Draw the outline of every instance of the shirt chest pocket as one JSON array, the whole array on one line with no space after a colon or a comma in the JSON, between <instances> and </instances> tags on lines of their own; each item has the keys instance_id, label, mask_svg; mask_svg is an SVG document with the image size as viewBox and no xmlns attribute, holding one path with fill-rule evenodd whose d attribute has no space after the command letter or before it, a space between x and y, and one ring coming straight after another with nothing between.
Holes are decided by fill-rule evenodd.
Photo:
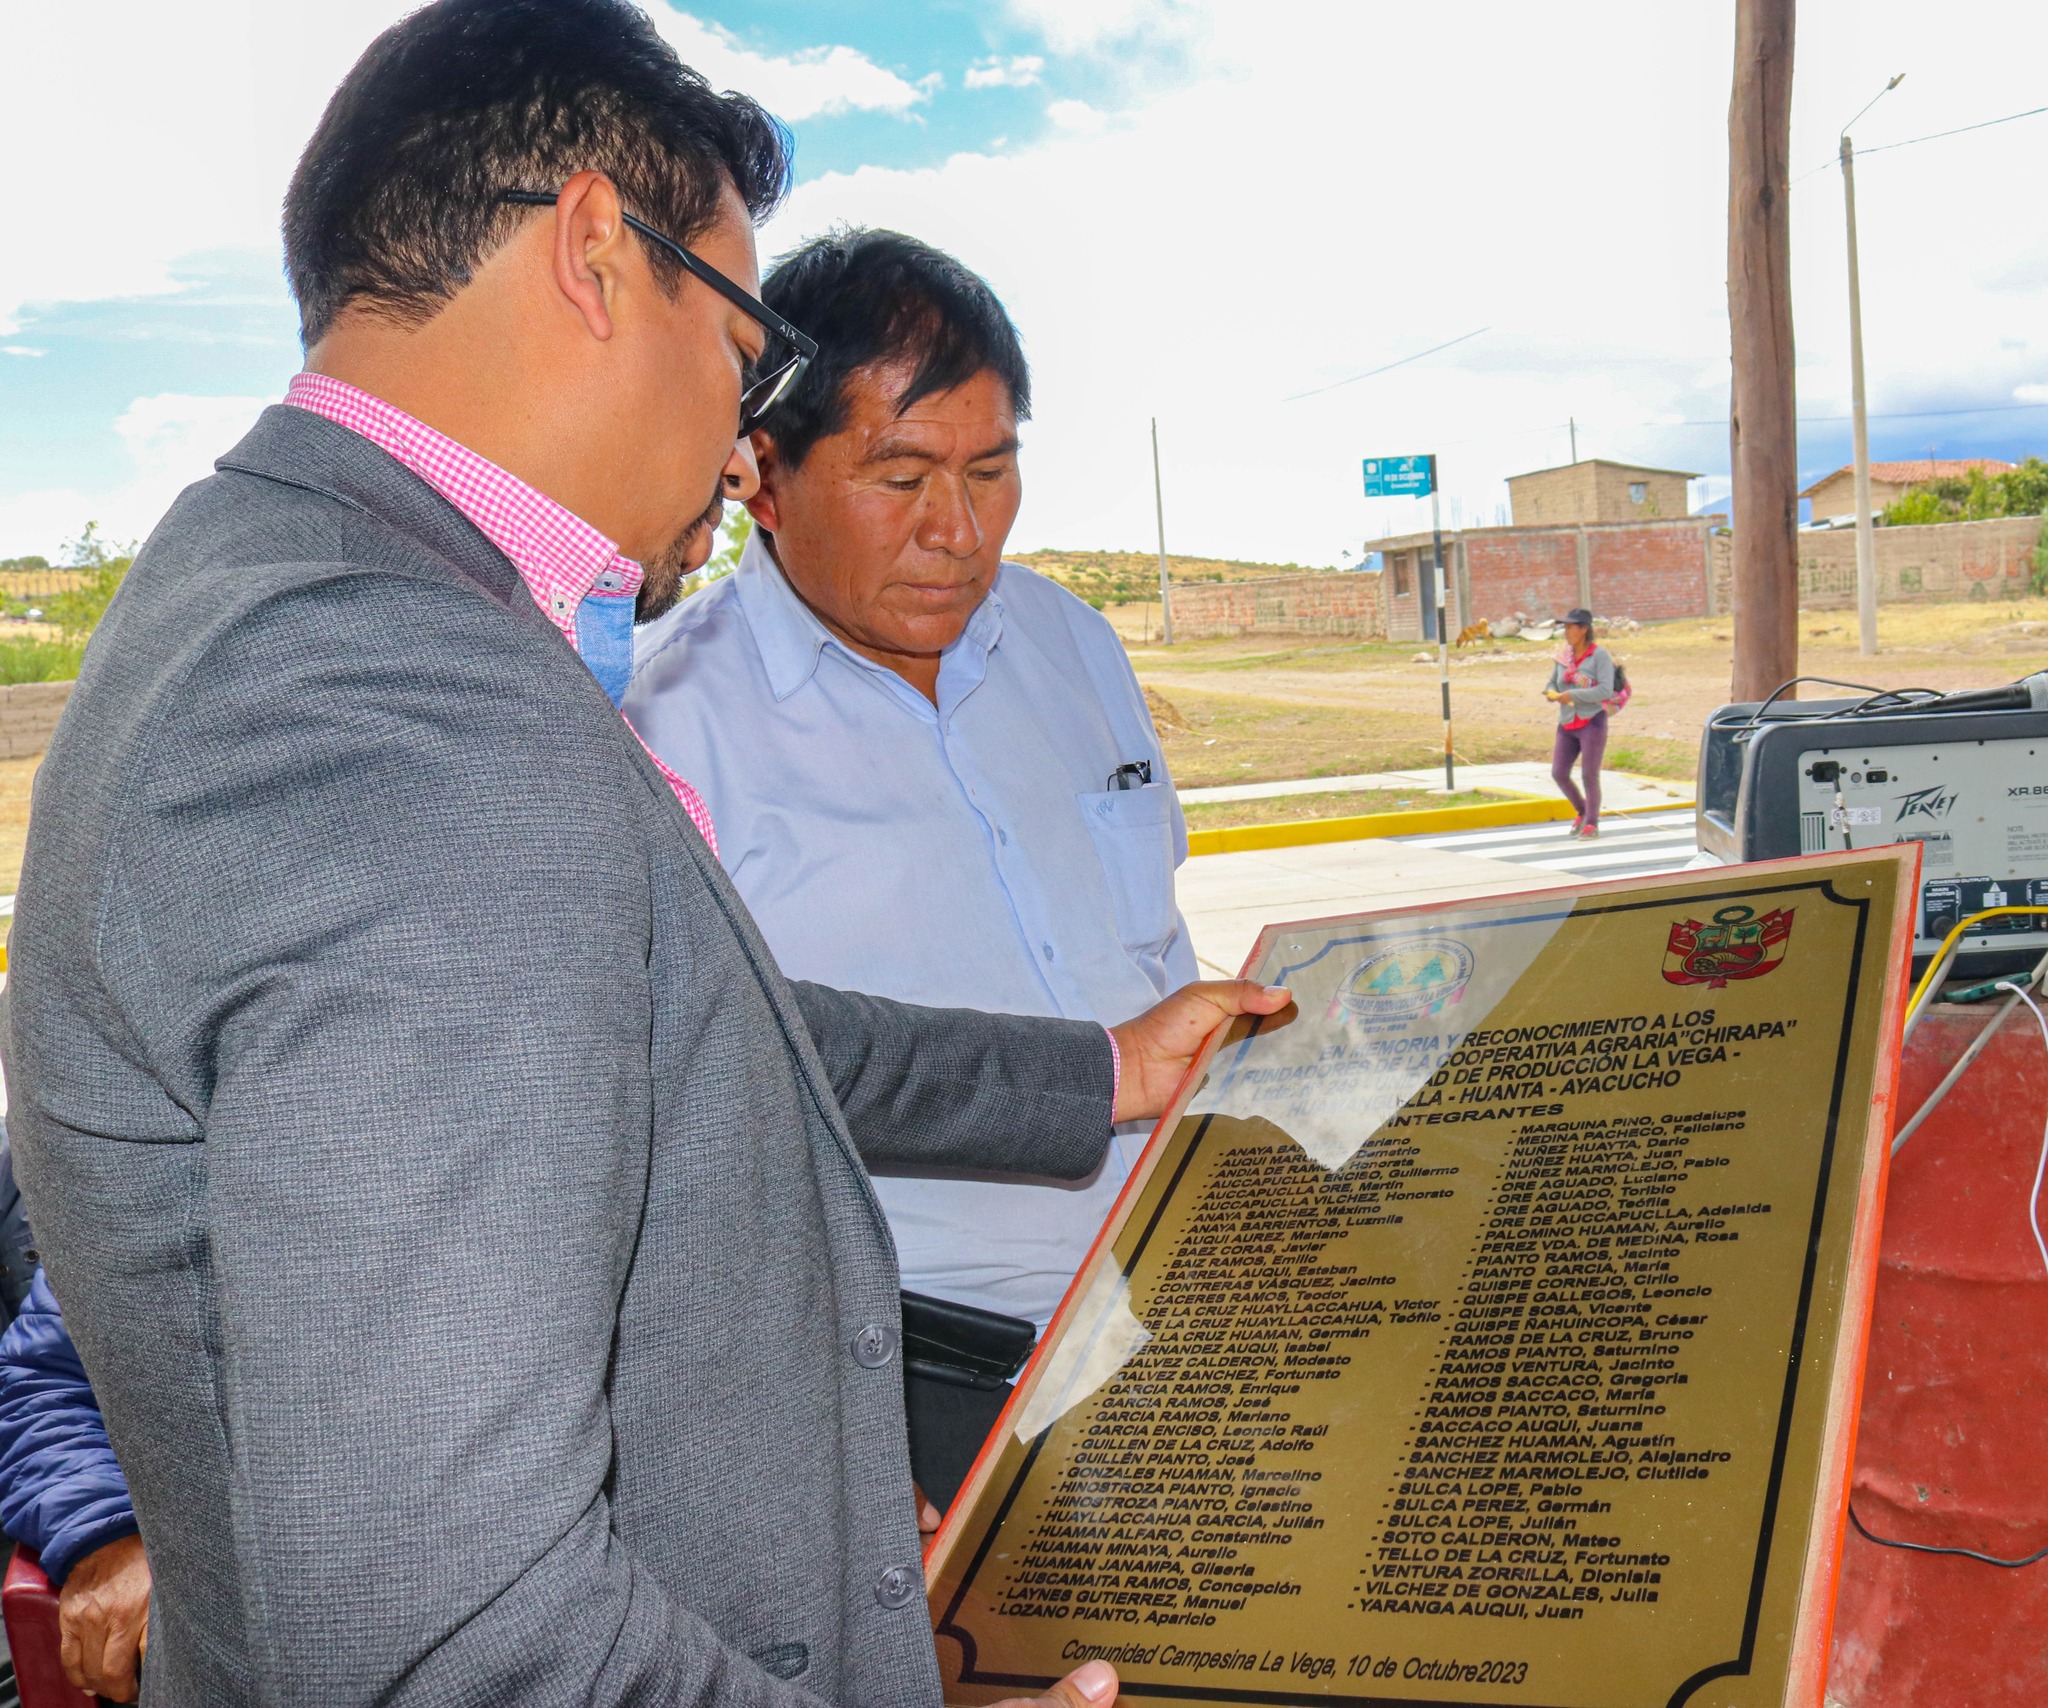
<instances>
[{"instance_id":1,"label":"shirt chest pocket","mask_svg":"<svg viewBox=\"0 0 2048 1708\"><path fill-rule=\"evenodd\" d=\"M1099 857L1122 944L1133 951L1154 948L1167 938L1175 924L1172 800L1168 786L1153 784L1134 789L1079 794L1076 800Z\"/></svg>"}]
</instances>

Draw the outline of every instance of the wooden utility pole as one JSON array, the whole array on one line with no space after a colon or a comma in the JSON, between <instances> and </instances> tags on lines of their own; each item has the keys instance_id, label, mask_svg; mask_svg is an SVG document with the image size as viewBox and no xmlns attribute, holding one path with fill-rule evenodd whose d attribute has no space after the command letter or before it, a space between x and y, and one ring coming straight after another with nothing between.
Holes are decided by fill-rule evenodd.
<instances>
[{"instance_id":1,"label":"wooden utility pole","mask_svg":"<svg viewBox=\"0 0 2048 1708\"><path fill-rule=\"evenodd\" d=\"M1730 111L1729 298L1732 354L1731 443L1733 550L1733 699L1761 700L1798 673L1797 600L1797 457L1790 254L1788 166L1795 0L1737 0L1734 74Z\"/></svg>"}]
</instances>

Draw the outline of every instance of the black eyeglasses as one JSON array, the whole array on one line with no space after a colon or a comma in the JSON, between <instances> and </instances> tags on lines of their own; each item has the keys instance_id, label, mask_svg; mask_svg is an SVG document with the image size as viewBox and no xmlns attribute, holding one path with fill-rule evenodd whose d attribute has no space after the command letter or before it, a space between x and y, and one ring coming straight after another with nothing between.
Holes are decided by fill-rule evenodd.
<instances>
[{"instance_id":1,"label":"black eyeglasses","mask_svg":"<svg viewBox=\"0 0 2048 1708\"><path fill-rule=\"evenodd\" d=\"M769 336L761 358L750 366L758 376L749 382L741 398L738 437L753 433L800 377L819 351L816 342L765 304L682 245L629 213L621 213L626 225L671 254L690 275L704 283L760 325ZM496 200L523 205L554 206L559 194L523 189L501 191Z\"/></svg>"}]
</instances>

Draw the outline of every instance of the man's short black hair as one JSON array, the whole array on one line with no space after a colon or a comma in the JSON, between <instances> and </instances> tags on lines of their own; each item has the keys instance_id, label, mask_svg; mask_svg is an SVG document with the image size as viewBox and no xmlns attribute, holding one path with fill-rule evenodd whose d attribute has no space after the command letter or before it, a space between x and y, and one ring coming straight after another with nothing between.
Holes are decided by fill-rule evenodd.
<instances>
[{"instance_id":1,"label":"man's short black hair","mask_svg":"<svg viewBox=\"0 0 2048 1708\"><path fill-rule=\"evenodd\" d=\"M842 228L780 257L763 283L763 297L771 306L818 341L820 352L797 384L778 404L766 427L783 462L798 468L818 440L842 429L847 415L846 383L854 372L882 363L914 362L912 379L895 403L900 414L925 397L953 389L987 369L1004 381L1018 420L1030 416L1030 377L1018 334L1002 304L984 280L953 257L906 235L886 230Z\"/></svg>"},{"instance_id":2,"label":"man's short black hair","mask_svg":"<svg viewBox=\"0 0 2048 1708\"><path fill-rule=\"evenodd\" d=\"M789 137L777 121L744 95L718 94L661 39L647 15L623 0L437 0L379 35L335 92L293 175L283 215L286 265L308 346L324 335L343 306L360 302L407 325L427 321L534 212L493 201L506 188L555 190L578 170L603 171L615 184L627 210L683 243L709 226L728 178L757 220L778 204L789 184ZM658 282L672 292L681 270L658 246L646 245Z\"/></svg>"}]
</instances>

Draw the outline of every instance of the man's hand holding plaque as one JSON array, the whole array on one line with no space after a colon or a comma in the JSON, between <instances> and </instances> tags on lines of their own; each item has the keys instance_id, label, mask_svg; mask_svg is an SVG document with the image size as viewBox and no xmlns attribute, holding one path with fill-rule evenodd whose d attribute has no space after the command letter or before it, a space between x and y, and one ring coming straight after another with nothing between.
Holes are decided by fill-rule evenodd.
<instances>
[{"instance_id":1,"label":"man's hand holding plaque","mask_svg":"<svg viewBox=\"0 0 2048 1708\"><path fill-rule=\"evenodd\" d=\"M1110 1029L1119 1049L1121 1075L1113 1117L1118 1122L1155 1118L1164 1111L1193 1060L1221 1024L1243 1015L1273 1016L1291 1004L1292 995L1284 986L1266 986L1249 979L1203 981L1187 985L1132 1019Z\"/></svg>"},{"instance_id":2,"label":"man's hand holding plaque","mask_svg":"<svg viewBox=\"0 0 2048 1708\"><path fill-rule=\"evenodd\" d=\"M1119 1680L1114 1668L1104 1661L1096 1660L1087 1663L1071 1672L1043 1696L1028 1698L1013 1698L995 1705L995 1708L1107 1708L1116 1700Z\"/></svg>"}]
</instances>

